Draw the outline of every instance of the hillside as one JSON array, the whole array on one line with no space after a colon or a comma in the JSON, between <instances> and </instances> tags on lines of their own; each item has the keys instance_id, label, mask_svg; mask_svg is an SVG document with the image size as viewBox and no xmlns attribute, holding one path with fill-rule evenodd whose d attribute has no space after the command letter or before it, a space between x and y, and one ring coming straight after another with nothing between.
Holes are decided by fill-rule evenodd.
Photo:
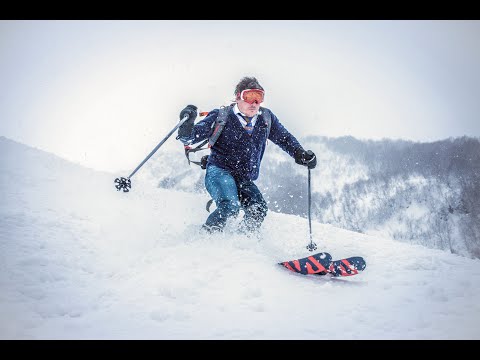
<instances>
[{"instance_id":1,"label":"hillside","mask_svg":"<svg viewBox=\"0 0 480 360\"><path fill-rule=\"evenodd\" d=\"M3 197L0 207L0 337L4 339L479 339L480 305L477 300L480 295L480 261L421 246L399 242L377 235L368 235L313 221L314 240L322 251L327 251L337 258L354 255L363 256L367 262L367 269L359 275L346 278L301 276L285 270L277 262L307 255L308 221L300 216L270 211L259 239L235 234L235 222L230 223L224 235L200 236L196 231L206 217L204 206L207 196L174 189L164 189L141 177L132 179L132 192L116 192L113 180L122 174L101 173L68 162L54 155L0 137L0 183Z\"/></svg>"}]
</instances>

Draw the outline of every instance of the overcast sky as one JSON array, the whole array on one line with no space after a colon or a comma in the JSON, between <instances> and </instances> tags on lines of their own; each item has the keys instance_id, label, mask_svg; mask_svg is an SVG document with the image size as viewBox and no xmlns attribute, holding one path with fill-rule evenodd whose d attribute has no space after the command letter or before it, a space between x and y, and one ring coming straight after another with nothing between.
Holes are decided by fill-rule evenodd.
<instances>
[{"instance_id":1,"label":"overcast sky","mask_svg":"<svg viewBox=\"0 0 480 360\"><path fill-rule=\"evenodd\" d=\"M78 163L100 170L133 170L176 124L180 110L187 104L194 104L205 112L230 102L236 84L244 75L256 76L266 90L265 106L270 108L296 137L311 135L339 136L350 135L363 139L387 138L431 141L460 136L480 136L480 21L379 21L305 21L256 20L142 21L22 21L8 20L0 22L0 135L46 150ZM163 147L183 151L181 144L172 137Z\"/></svg>"}]
</instances>

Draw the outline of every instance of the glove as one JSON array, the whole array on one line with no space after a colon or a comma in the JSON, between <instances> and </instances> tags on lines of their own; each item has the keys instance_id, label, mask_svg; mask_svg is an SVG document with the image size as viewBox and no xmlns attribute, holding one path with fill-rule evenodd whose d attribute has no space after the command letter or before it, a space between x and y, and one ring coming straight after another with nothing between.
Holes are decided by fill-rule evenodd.
<instances>
[{"instance_id":1,"label":"glove","mask_svg":"<svg viewBox=\"0 0 480 360\"><path fill-rule=\"evenodd\" d=\"M188 115L189 116L188 120L185 121L193 123L195 120L197 116L197 107L193 105L187 105L180 113L180 120L182 120L185 115Z\"/></svg>"},{"instance_id":2,"label":"glove","mask_svg":"<svg viewBox=\"0 0 480 360\"><path fill-rule=\"evenodd\" d=\"M299 148L295 150L294 158L296 163L302 165L306 166L310 169L312 169L316 167L317 162L316 155L310 150L306 151L302 148Z\"/></svg>"},{"instance_id":3,"label":"glove","mask_svg":"<svg viewBox=\"0 0 480 360\"><path fill-rule=\"evenodd\" d=\"M185 115L188 115L188 119L180 126L178 130L178 134L177 138L186 137L190 136L192 132L194 124L194 122L197 116L197 107L193 105L187 105L180 113L180 120L182 120Z\"/></svg>"}]
</instances>

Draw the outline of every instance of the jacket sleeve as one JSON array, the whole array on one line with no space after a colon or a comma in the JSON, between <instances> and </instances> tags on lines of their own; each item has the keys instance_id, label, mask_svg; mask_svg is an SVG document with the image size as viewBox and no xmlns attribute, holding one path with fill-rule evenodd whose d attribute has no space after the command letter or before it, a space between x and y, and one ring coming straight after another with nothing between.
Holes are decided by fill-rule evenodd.
<instances>
[{"instance_id":1,"label":"jacket sleeve","mask_svg":"<svg viewBox=\"0 0 480 360\"><path fill-rule=\"evenodd\" d=\"M292 157L294 157L295 151L298 149L303 149L298 140L283 126L275 115L271 111L271 116L272 120L270 133L269 135L269 139Z\"/></svg>"},{"instance_id":2,"label":"jacket sleeve","mask_svg":"<svg viewBox=\"0 0 480 360\"><path fill-rule=\"evenodd\" d=\"M186 136L177 136L177 139L181 141L185 145L189 145L197 143L202 141L208 138L213 130L213 126L218 115L220 109L215 109L210 111L206 117L202 120L195 124L190 135Z\"/></svg>"}]
</instances>

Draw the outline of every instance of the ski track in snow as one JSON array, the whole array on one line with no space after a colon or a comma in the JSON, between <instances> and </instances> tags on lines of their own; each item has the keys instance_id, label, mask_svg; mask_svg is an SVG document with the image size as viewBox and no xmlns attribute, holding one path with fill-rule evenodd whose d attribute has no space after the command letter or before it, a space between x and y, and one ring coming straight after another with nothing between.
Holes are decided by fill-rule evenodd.
<instances>
[{"instance_id":1,"label":"ski track in snow","mask_svg":"<svg viewBox=\"0 0 480 360\"><path fill-rule=\"evenodd\" d=\"M123 174L101 173L70 163L55 156L0 137L0 186L2 190L0 215L0 338L5 339L480 339L480 261L422 247L336 228L327 224L312 222L312 232L319 251L329 252L334 259L352 256L363 256L368 264L365 271L353 277L305 276L290 272L275 263L309 255L306 246L309 242L308 221L300 217L269 212L258 238L235 234L236 220L232 220L223 234L208 236L199 233L198 229L208 214L205 210L206 196L156 188L154 183L133 180L130 193L117 192L112 181Z\"/></svg>"}]
</instances>

